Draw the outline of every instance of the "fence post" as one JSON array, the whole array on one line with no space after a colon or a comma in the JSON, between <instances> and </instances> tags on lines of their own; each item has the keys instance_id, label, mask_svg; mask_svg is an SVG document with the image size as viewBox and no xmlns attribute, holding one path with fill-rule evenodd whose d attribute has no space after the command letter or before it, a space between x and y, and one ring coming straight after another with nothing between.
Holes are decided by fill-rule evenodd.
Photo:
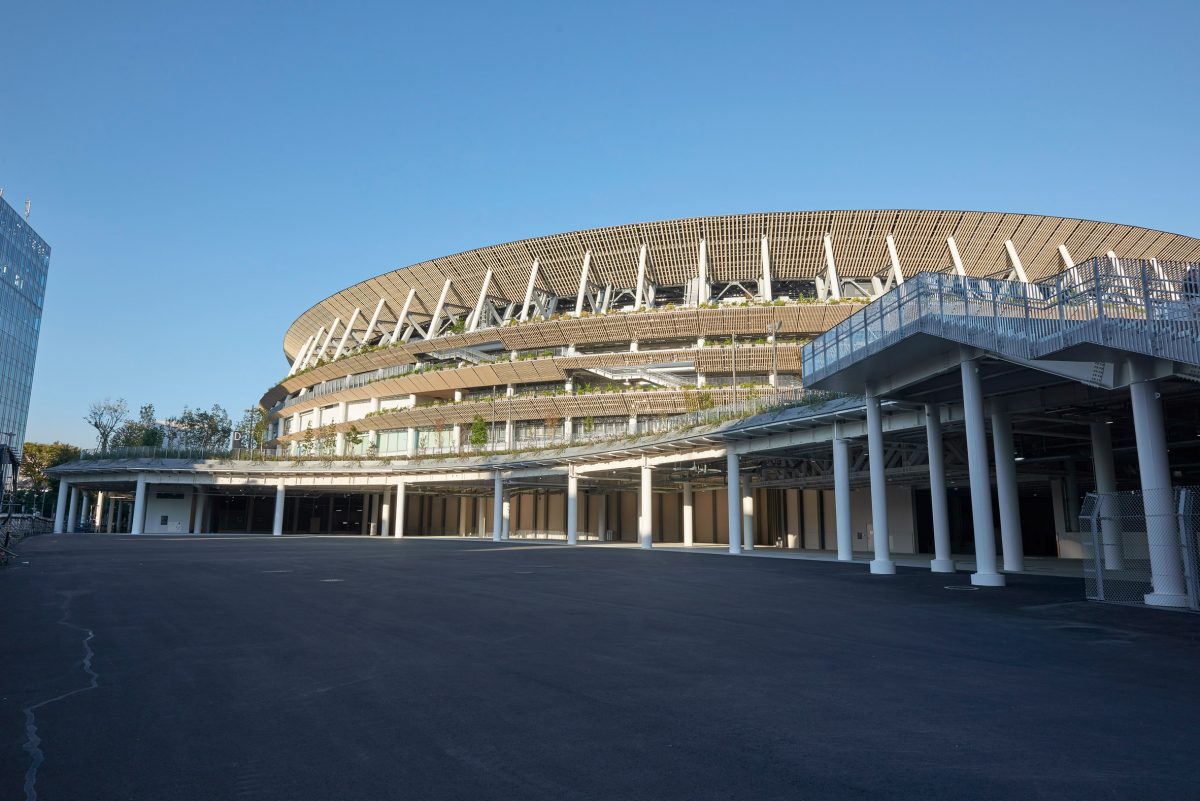
<instances>
[{"instance_id":1,"label":"fence post","mask_svg":"<svg viewBox=\"0 0 1200 801\"><path fill-rule=\"evenodd\" d=\"M1178 488L1177 527L1180 539L1181 555L1184 565L1184 574L1188 605L1194 612L1200 610L1200 577L1196 576L1197 559L1194 527L1189 512L1192 490L1188 488Z\"/></svg>"},{"instance_id":2,"label":"fence post","mask_svg":"<svg viewBox=\"0 0 1200 801\"><path fill-rule=\"evenodd\" d=\"M1091 512L1090 527L1096 583L1096 600L1105 601L1104 580L1103 543L1099 533L1101 527L1099 518L1101 509L1107 505L1103 502L1107 493L1096 493L1097 502Z\"/></svg>"}]
</instances>

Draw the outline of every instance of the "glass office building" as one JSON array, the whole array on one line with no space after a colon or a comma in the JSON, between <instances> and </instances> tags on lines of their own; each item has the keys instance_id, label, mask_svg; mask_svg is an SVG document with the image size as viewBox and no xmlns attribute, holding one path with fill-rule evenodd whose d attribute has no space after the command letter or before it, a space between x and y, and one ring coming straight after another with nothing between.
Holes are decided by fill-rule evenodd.
<instances>
[{"instance_id":1,"label":"glass office building","mask_svg":"<svg viewBox=\"0 0 1200 801\"><path fill-rule=\"evenodd\" d=\"M30 226L21 214L0 197L0 442L9 442L18 452L23 446L40 330L40 324L48 274L50 247Z\"/></svg>"}]
</instances>

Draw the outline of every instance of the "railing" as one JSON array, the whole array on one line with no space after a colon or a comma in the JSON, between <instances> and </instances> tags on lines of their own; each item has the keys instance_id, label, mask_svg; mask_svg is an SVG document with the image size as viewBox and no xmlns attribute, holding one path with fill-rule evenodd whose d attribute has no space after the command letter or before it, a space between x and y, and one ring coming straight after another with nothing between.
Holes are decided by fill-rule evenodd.
<instances>
[{"instance_id":1,"label":"railing","mask_svg":"<svg viewBox=\"0 0 1200 801\"><path fill-rule=\"evenodd\" d=\"M1025 359L1045 358L1079 345L1094 345L1200 365L1200 264L1097 258L1036 283L921 272L807 344L802 351L804 383L812 385L865 357L873 355L915 333L924 333Z\"/></svg>"}]
</instances>

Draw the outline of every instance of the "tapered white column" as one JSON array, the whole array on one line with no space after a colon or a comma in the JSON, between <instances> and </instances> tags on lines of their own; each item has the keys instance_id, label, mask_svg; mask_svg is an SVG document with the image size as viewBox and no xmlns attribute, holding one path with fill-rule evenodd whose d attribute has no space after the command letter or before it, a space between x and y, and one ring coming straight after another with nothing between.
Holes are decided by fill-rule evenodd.
<instances>
[{"instance_id":1,"label":"tapered white column","mask_svg":"<svg viewBox=\"0 0 1200 801\"><path fill-rule=\"evenodd\" d=\"M395 538L401 538L405 535L406 512L406 483L402 480L397 480L396 485L396 497L397 495L395 514Z\"/></svg>"},{"instance_id":2,"label":"tapered white column","mask_svg":"<svg viewBox=\"0 0 1200 801\"><path fill-rule=\"evenodd\" d=\"M493 518L492 537L493 541L499 542L502 537L504 521L504 513L505 495L502 476L500 472L496 471L494 475L494 499Z\"/></svg>"},{"instance_id":3,"label":"tapered white column","mask_svg":"<svg viewBox=\"0 0 1200 801\"><path fill-rule=\"evenodd\" d=\"M692 546L694 543L694 522L693 499L693 490L691 482L684 482L682 488L682 528L683 542L684 546Z\"/></svg>"},{"instance_id":4,"label":"tapered white column","mask_svg":"<svg viewBox=\"0 0 1200 801\"><path fill-rule=\"evenodd\" d=\"M971 359L961 362L961 372L971 494L972 516L975 543L976 571L971 577L971 584L979 586L1004 586L1004 576L998 573L996 567L995 540L987 444L981 382L978 371L978 360Z\"/></svg>"},{"instance_id":5,"label":"tapered white column","mask_svg":"<svg viewBox=\"0 0 1200 801\"><path fill-rule=\"evenodd\" d=\"M739 461L739 455L731 450L727 452L727 491L729 552L736 555L741 553L741 495Z\"/></svg>"},{"instance_id":6,"label":"tapered white column","mask_svg":"<svg viewBox=\"0 0 1200 801\"><path fill-rule=\"evenodd\" d=\"M502 505L502 523L501 536L503 540L507 540L511 538L512 518L512 499L507 490L504 494Z\"/></svg>"},{"instance_id":7,"label":"tapered white column","mask_svg":"<svg viewBox=\"0 0 1200 801\"><path fill-rule=\"evenodd\" d=\"M835 422L834 428L833 451L835 518L838 561L853 561L853 545L851 525L851 508L849 466L849 442L842 434L841 424Z\"/></svg>"},{"instance_id":8,"label":"tapered white column","mask_svg":"<svg viewBox=\"0 0 1200 801\"><path fill-rule=\"evenodd\" d=\"M567 544L572 545L577 545L578 531L577 499L578 491L578 480L575 468L572 464L568 469L567 493L566 502L566 530Z\"/></svg>"},{"instance_id":9,"label":"tapered white column","mask_svg":"<svg viewBox=\"0 0 1200 801\"><path fill-rule=\"evenodd\" d=\"M94 532L98 532L101 528L103 511L106 498L106 494L102 491L97 491L93 514L92 523Z\"/></svg>"},{"instance_id":10,"label":"tapered white column","mask_svg":"<svg viewBox=\"0 0 1200 801\"><path fill-rule=\"evenodd\" d=\"M380 502L380 521L379 532L381 537L387 537L390 535L391 521L391 489L385 485Z\"/></svg>"},{"instance_id":11,"label":"tapered white column","mask_svg":"<svg viewBox=\"0 0 1200 801\"><path fill-rule=\"evenodd\" d=\"M106 533L113 533L114 529L114 515L115 509L118 503L115 499L109 498L107 506L105 529Z\"/></svg>"},{"instance_id":12,"label":"tapered white column","mask_svg":"<svg viewBox=\"0 0 1200 801\"><path fill-rule=\"evenodd\" d=\"M1178 607L1187 605L1180 540L1178 531L1160 395L1155 380L1139 380L1131 384L1130 389L1150 559L1152 592L1145 595L1147 605Z\"/></svg>"},{"instance_id":13,"label":"tapered white column","mask_svg":"<svg viewBox=\"0 0 1200 801\"><path fill-rule=\"evenodd\" d=\"M868 448L874 548L874 558L870 565L870 572L874 574L895 574L895 565L890 556L890 543L887 512L885 462L880 398L873 394L866 396Z\"/></svg>"},{"instance_id":14,"label":"tapered white column","mask_svg":"<svg viewBox=\"0 0 1200 801\"><path fill-rule=\"evenodd\" d=\"M69 482L65 480L60 480L57 498L53 533L63 533L66 531L67 509L68 498L74 491Z\"/></svg>"},{"instance_id":15,"label":"tapered white column","mask_svg":"<svg viewBox=\"0 0 1200 801\"><path fill-rule=\"evenodd\" d=\"M133 511L133 518L131 522L131 533L135 535L139 535L144 533L146 497L147 484L145 474L139 474L137 477Z\"/></svg>"},{"instance_id":16,"label":"tapered white column","mask_svg":"<svg viewBox=\"0 0 1200 801\"><path fill-rule=\"evenodd\" d=\"M742 476L741 504L742 524L741 523L743 549L747 552L754 551L754 498L751 486L751 477L748 473Z\"/></svg>"},{"instance_id":17,"label":"tapered white column","mask_svg":"<svg viewBox=\"0 0 1200 801\"><path fill-rule=\"evenodd\" d=\"M1101 537L1105 567L1110 570L1124 570L1123 552L1117 519L1118 511L1115 497L1116 487L1115 467L1110 428L1105 422L1092 422L1090 426L1092 457L1096 490L1098 496ZM1076 520L1072 522L1077 528L1080 522Z\"/></svg>"},{"instance_id":18,"label":"tapered white column","mask_svg":"<svg viewBox=\"0 0 1200 801\"><path fill-rule=\"evenodd\" d=\"M1023 550L1012 426L1010 414L998 408L992 415L992 430L997 490L1000 515L1003 567L1006 572L1023 572Z\"/></svg>"},{"instance_id":19,"label":"tapered white column","mask_svg":"<svg viewBox=\"0 0 1200 801\"><path fill-rule=\"evenodd\" d=\"M458 521L458 536L466 538L468 531L470 509L469 496L459 496Z\"/></svg>"},{"instance_id":20,"label":"tapered white column","mask_svg":"<svg viewBox=\"0 0 1200 801\"><path fill-rule=\"evenodd\" d=\"M651 548L653 543L652 524L652 512L653 508L652 495L652 477L651 468L647 460L643 459L641 467L640 480L640 509L638 533L640 547L644 549Z\"/></svg>"},{"instance_id":21,"label":"tapered white column","mask_svg":"<svg viewBox=\"0 0 1200 801\"><path fill-rule=\"evenodd\" d=\"M272 536L282 536L285 509L286 493L285 487L282 480L277 482L276 487L274 511L272 525Z\"/></svg>"},{"instance_id":22,"label":"tapered white column","mask_svg":"<svg viewBox=\"0 0 1200 801\"><path fill-rule=\"evenodd\" d=\"M193 522L193 534L200 534L204 533L208 496L202 493L197 495L195 520Z\"/></svg>"},{"instance_id":23,"label":"tapered white column","mask_svg":"<svg viewBox=\"0 0 1200 801\"><path fill-rule=\"evenodd\" d=\"M949 523L944 456L943 438L940 418L941 408L938 404L925 404L927 441L934 543L934 558L931 562L931 572L950 573L956 572L951 556Z\"/></svg>"},{"instance_id":24,"label":"tapered white column","mask_svg":"<svg viewBox=\"0 0 1200 801\"><path fill-rule=\"evenodd\" d=\"M74 533L77 531L81 491L75 487L71 487L70 494L69 510L67 515L66 528L66 533Z\"/></svg>"}]
</instances>

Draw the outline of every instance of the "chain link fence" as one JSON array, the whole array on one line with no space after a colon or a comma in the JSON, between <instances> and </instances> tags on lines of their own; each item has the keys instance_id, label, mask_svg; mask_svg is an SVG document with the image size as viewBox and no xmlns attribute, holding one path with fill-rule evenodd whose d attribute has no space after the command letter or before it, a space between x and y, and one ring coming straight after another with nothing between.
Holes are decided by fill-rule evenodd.
<instances>
[{"instance_id":1,"label":"chain link fence","mask_svg":"<svg viewBox=\"0 0 1200 801\"><path fill-rule=\"evenodd\" d=\"M1171 606L1200 611L1200 487L1179 487L1148 492L1134 491L1088 494L1081 509L1080 524L1084 549L1083 567L1086 597L1090 600L1121 604Z\"/></svg>"}]
</instances>

